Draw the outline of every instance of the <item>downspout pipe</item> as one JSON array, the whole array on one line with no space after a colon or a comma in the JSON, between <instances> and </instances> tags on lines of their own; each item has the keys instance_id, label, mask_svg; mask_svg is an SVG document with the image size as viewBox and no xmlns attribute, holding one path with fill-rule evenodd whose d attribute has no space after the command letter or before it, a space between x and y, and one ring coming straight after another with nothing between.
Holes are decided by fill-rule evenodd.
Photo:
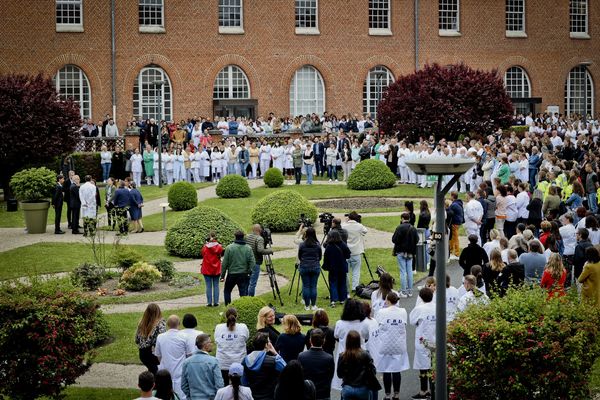
<instances>
[{"instance_id":1,"label":"downspout pipe","mask_svg":"<svg viewBox=\"0 0 600 400\"><path fill-rule=\"evenodd\" d=\"M116 106L117 102L116 91L116 37L115 24L116 0L111 0L111 73L112 95L112 115L116 122Z\"/></svg>"},{"instance_id":2,"label":"downspout pipe","mask_svg":"<svg viewBox=\"0 0 600 400\"><path fill-rule=\"evenodd\" d=\"M420 14L419 0L414 0L414 55L415 71L419 70L420 65L419 64L419 12Z\"/></svg>"}]
</instances>

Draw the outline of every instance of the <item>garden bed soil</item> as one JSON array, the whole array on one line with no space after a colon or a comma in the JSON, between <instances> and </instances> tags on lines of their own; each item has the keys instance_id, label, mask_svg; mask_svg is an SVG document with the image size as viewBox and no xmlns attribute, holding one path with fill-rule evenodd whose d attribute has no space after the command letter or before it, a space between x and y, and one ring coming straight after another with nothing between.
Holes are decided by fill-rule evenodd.
<instances>
[{"instance_id":1,"label":"garden bed soil","mask_svg":"<svg viewBox=\"0 0 600 400\"><path fill-rule=\"evenodd\" d=\"M183 290L200 285L200 280L196 278L193 278L194 284L182 287L170 286L168 282L157 282L153 284L151 288L139 291L127 291L123 294L118 296L113 293L118 289L119 279L111 278L103 283L99 289L85 292L86 294L99 297L100 298L107 297L105 298L116 297L125 297L136 296L144 294L156 294ZM106 295L102 296L98 295L98 292L102 289L107 289Z\"/></svg>"},{"instance_id":2,"label":"garden bed soil","mask_svg":"<svg viewBox=\"0 0 600 400\"><path fill-rule=\"evenodd\" d=\"M372 197L352 197L350 198L345 198L322 200L318 200L313 202L316 207L320 209L346 209L350 211L353 210L377 209L388 208L398 208L399 210L404 207L405 199Z\"/></svg>"}]
</instances>

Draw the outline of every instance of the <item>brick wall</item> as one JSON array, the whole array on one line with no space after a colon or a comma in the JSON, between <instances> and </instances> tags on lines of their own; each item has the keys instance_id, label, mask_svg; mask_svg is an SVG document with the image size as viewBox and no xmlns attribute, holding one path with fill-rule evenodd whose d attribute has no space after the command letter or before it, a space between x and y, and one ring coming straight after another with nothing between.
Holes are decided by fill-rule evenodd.
<instances>
[{"instance_id":1,"label":"brick wall","mask_svg":"<svg viewBox=\"0 0 600 400\"><path fill-rule=\"evenodd\" d=\"M167 72L172 83L174 117L178 119L193 115L212 115L212 89L215 76L226 65L235 64L241 67L249 78L252 98L258 99L258 115L264 115L271 111L281 116L289 114L289 87L295 70L307 63L316 67L323 76L326 92L326 109L337 114L362 111L362 87L369 69L379 64L385 65L396 77L414 71L414 0L392 0L392 36L368 36L368 0L319 0L319 36L295 35L293 0L244 0L244 35L218 34L217 0L165 0L165 34L138 33L137 0L116 1L117 51L116 89L117 95L117 120L121 122L132 115L132 98L133 84L140 69L149 64L157 64ZM523 66L530 77L533 97L542 97L541 111L553 103L564 110L564 83L570 69L584 61L594 61L590 70L597 89L600 78L600 7L596 1L590 1L589 23L591 40L569 39L568 0L526 0L526 38L509 38L505 37L504 0L461 0L460 37L439 37L437 20L437 0L420 0L419 41L419 64L435 62L446 64L462 61L474 67L485 69L497 68L501 73L513 65ZM93 119L97 120L111 111L111 68L110 1L83 0L84 33L57 33L55 29L55 0L23 1L4 1L0 21L0 72L42 72L52 77L64 64L76 64L86 73L91 85Z\"/></svg>"}]
</instances>

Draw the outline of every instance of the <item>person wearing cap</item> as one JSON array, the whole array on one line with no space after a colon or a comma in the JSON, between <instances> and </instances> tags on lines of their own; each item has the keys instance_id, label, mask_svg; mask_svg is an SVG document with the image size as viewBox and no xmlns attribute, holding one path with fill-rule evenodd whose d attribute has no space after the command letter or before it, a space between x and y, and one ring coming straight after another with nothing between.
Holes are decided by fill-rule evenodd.
<instances>
[{"instance_id":1,"label":"person wearing cap","mask_svg":"<svg viewBox=\"0 0 600 400\"><path fill-rule=\"evenodd\" d=\"M183 362L181 378L181 388L183 392L188 400L213 400L219 389L224 388L223 380L217 359L209 354L212 350L212 342L209 334L199 334L196 339L196 346L198 350L190 357Z\"/></svg>"},{"instance_id":2,"label":"person wearing cap","mask_svg":"<svg viewBox=\"0 0 600 400\"><path fill-rule=\"evenodd\" d=\"M241 381L244 370L243 366L239 363L232 363L228 373L230 384L218 390L214 400L231 400L235 399L242 400L253 400L251 388L245 386L241 386Z\"/></svg>"},{"instance_id":3,"label":"person wearing cap","mask_svg":"<svg viewBox=\"0 0 600 400\"><path fill-rule=\"evenodd\" d=\"M364 237L368 232L367 228L360 223L360 216L355 210L346 215L347 219L346 223L342 224L342 228L348 233L347 245L350 250L351 255L348 261L349 270L352 272L351 290L354 291L360 282L361 261L361 257L365 250L364 247Z\"/></svg>"}]
</instances>

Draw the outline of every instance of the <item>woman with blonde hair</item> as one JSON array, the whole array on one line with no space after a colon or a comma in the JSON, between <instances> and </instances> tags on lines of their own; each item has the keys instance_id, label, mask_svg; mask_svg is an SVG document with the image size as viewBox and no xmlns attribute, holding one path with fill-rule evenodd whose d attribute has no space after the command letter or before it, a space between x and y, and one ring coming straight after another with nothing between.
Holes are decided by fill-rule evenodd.
<instances>
[{"instance_id":1,"label":"woman with blonde hair","mask_svg":"<svg viewBox=\"0 0 600 400\"><path fill-rule=\"evenodd\" d=\"M267 306L265 306L259 310L256 328L258 332L267 333L269 337L269 341L274 345L277 341L280 334L273 326L275 322L275 313L273 309Z\"/></svg>"},{"instance_id":2,"label":"woman with blonde hair","mask_svg":"<svg viewBox=\"0 0 600 400\"><path fill-rule=\"evenodd\" d=\"M287 363L298 358L298 355L304 350L305 344L305 336L301 332L301 326L296 316L292 314L288 314L283 317L282 321L283 329L283 333L280 334L275 344L275 348L277 351Z\"/></svg>"},{"instance_id":3,"label":"woman with blonde hair","mask_svg":"<svg viewBox=\"0 0 600 400\"><path fill-rule=\"evenodd\" d=\"M147 368L151 373L156 374L158 370L159 360L153 353L157 337L161 333L166 332L166 323L162 316L160 308L156 303L150 303L147 307L137 327L135 342L138 347L140 360Z\"/></svg>"},{"instance_id":4,"label":"woman with blonde hair","mask_svg":"<svg viewBox=\"0 0 600 400\"><path fill-rule=\"evenodd\" d=\"M567 272L563 265L562 258L559 253L552 253L542 275L541 283L541 287L547 289L549 293L548 298L555 297L555 296L560 297L566 294L564 286L567 276Z\"/></svg>"},{"instance_id":5,"label":"woman with blonde hair","mask_svg":"<svg viewBox=\"0 0 600 400\"><path fill-rule=\"evenodd\" d=\"M490 261L483 266L483 278L488 294L492 297L499 293L498 277L506 266L506 264L503 260L500 250L496 249L493 249L490 254Z\"/></svg>"}]
</instances>

